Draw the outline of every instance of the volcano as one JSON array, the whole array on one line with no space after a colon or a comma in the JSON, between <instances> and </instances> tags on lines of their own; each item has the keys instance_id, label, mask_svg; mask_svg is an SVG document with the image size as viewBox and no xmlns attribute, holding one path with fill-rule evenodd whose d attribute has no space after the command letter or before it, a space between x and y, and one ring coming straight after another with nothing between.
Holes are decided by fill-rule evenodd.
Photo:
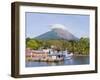
<instances>
[{"instance_id":1,"label":"volcano","mask_svg":"<svg viewBox=\"0 0 100 80\"><path fill-rule=\"evenodd\" d=\"M60 25L53 25L53 26L52 30L42 34L34 38L36 39L47 40L51 39L49 40L54 40L58 39L62 40L60 39L69 40L78 40L78 38L64 28L64 26Z\"/></svg>"}]
</instances>

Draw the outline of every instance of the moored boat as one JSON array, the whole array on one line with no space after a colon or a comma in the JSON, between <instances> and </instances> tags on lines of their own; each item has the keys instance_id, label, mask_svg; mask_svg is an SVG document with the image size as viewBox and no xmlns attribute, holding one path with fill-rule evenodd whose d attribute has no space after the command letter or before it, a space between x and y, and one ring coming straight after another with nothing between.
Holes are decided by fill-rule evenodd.
<instances>
[{"instance_id":1,"label":"moored boat","mask_svg":"<svg viewBox=\"0 0 100 80\"><path fill-rule=\"evenodd\" d=\"M26 60L29 61L43 61L47 62L45 61L50 62L56 62L54 61L58 62L56 61L62 61L67 59L71 59L73 55L73 53L71 53L69 54L66 49L66 51L58 51L60 52L49 50L41 51L37 51L33 50L29 52L26 56Z\"/></svg>"}]
</instances>

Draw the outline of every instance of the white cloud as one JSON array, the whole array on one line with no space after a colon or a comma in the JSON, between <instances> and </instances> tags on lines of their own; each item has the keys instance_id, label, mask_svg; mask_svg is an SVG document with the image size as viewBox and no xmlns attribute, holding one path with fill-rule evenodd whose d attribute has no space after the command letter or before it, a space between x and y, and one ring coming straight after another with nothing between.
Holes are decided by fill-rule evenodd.
<instances>
[{"instance_id":1,"label":"white cloud","mask_svg":"<svg viewBox=\"0 0 100 80\"><path fill-rule=\"evenodd\" d=\"M60 24L53 24L52 26L51 24L51 29L64 29L65 31L66 27L64 25Z\"/></svg>"}]
</instances>

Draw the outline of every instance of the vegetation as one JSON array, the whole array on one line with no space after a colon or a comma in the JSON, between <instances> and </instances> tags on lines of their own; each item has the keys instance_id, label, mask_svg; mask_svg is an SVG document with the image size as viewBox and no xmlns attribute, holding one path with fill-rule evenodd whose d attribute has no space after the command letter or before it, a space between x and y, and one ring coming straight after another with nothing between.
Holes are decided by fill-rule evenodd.
<instances>
[{"instance_id":1,"label":"vegetation","mask_svg":"<svg viewBox=\"0 0 100 80\"><path fill-rule=\"evenodd\" d=\"M67 49L69 52L73 52L75 54L88 55L89 53L89 38L82 38L84 37L80 38L80 39L76 41L72 40L68 41L66 40L43 40L28 38L26 38L26 47L32 49L36 50L41 49L52 48L52 47L56 49L57 50L58 50L62 51Z\"/></svg>"}]
</instances>

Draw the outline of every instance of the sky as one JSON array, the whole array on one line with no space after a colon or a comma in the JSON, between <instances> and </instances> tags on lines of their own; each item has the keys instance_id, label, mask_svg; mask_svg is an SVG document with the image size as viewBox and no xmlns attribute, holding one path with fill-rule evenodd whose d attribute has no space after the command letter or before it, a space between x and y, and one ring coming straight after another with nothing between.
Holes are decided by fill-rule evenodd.
<instances>
[{"instance_id":1,"label":"sky","mask_svg":"<svg viewBox=\"0 0 100 80\"><path fill-rule=\"evenodd\" d=\"M41 34L42 34L51 30L52 30L52 26L56 24L64 25L62 26L64 27L75 36L79 38L83 37L86 36L84 37L89 37L89 28L90 16L88 15L70 14L66 14L52 13L38 13L30 12L26 12L25 15L25 29L26 33L25 31L26 38L28 37L33 38L40 35Z\"/></svg>"}]
</instances>

